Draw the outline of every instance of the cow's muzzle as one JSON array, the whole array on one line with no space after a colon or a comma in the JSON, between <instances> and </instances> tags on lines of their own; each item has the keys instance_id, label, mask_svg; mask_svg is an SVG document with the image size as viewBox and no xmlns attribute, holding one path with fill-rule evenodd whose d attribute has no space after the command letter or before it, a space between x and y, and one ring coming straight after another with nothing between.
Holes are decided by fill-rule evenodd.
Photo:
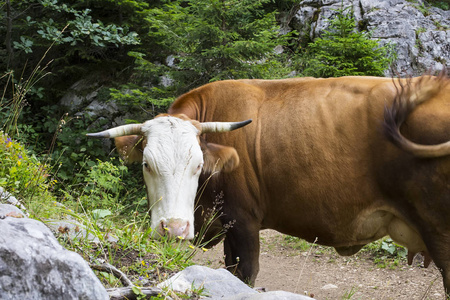
<instances>
[{"instance_id":1,"label":"cow's muzzle","mask_svg":"<svg viewBox=\"0 0 450 300\"><path fill-rule=\"evenodd\" d=\"M157 233L161 236L172 238L177 238L184 239L188 236L190 227L190 222L188 221L176 218L177 219L161 220L159 225L156 229Z\"/></svg>"}]
</instances>

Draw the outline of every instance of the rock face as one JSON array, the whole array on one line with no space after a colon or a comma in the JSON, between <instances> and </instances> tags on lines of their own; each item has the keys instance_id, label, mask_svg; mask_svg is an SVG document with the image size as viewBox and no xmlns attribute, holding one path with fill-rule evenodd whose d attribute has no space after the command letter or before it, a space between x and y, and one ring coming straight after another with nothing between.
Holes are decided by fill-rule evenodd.
<instances>
[{"instance_id":1,"label":"rock face","mask_svg":"<svg viewBox=\"0 0 450 300\"><path fill-rule=\"evenodd\" d=\"M0 203L0 299L109 299L107 292L85 261L77 254L67 250L61 246L48 228L41 222L24 217L23 213L13 206Z\"/></svg>"},{"instance_id":2,"label":"rock face","mask_svg":"<svg viewBox=\"0 0 450 300\"><path fill-rule=\"evenodd\" d=\"M381 46L391 42L397 55L397 61L394 68L401 76L410 75L416 76L430 70L439 71L450 65L450 11L446 11L433 7L428 7L420 0L415 1L393 0L380 0L376 1L368 0L305 0L300 2L294 21L294 26L300 33L301 37L308 37L312 40L320 35L328 25L328 20L337 14L336 9L352 7L354 17L359 28L372 32L372 37L380 40ZM398 75L387 72L387 76Z\"/></svg>"},{"instance_id":3,"label":"rock face","mask_svg":"<svg viewBox=\"0 0 450 300\"><path fill-rule=\"evenodd\" d=\"M104 82L100 82L93 76L75 82L67 91L65 95L61 99L58 104L62 111L67 113L71 116L81 117L86 116L91 118L95 121L93 125L96 126L102 123L108 123L104 129L111 127L125 124L127 119L140 121L153 118L157 113L150 108L145 108L136 109L136 106L126 105L122 105L111 99L102 99L101 92L103 87Z\"/></svg>"}]
</instances>

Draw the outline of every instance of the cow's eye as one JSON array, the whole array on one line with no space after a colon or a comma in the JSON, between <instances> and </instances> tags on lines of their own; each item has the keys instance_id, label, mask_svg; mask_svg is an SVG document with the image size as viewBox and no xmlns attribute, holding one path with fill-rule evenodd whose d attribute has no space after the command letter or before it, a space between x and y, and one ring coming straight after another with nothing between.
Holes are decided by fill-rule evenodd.
<instances>
[{"instance_id":1,"label":"cow's eye","mask_svg":"<svg viewBox=\"0 0 450 300\"><path fill-rule=\"evenodd\" d=\"M201 172L201 170L203 167L203 163L200 163L197 167L194 174L197 174L200 170Z\"/></svg>"},{"instance_id":2,"label":"cow's eye","mask_svg":"<svg viewBox=\"0 0 450 300\"><path fill-rule=\"evenodd\" d=\"M143 162L143 164L142 164L144 168L148 171L149 171L149 166L147 162Z\"/></svg>"}]
</instances>

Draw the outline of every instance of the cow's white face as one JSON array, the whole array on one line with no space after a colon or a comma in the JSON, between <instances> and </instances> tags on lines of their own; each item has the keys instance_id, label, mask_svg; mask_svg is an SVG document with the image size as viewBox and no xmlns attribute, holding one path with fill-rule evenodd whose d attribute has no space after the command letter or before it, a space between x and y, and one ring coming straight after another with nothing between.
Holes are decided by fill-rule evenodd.
<instances>
[{"instance_id":1,"label":"cow's white face","mask_svg":"<svg viewBox=\"0 0 450 300\"><path fill-rule=\"evenodd\" d=\"M133 124L123 125L100 132L87 134L87 136L98 138L115 138L115 143L118 151L127 162L141 162L143 166L143 172L151 215L151 225L156 235L194 239L194 207L199 177L202 169L209 173L222 171L229 172L235 169L239 164L239 157L234 147L204 142L200 145L199 134L204 133L215 133L231 131L249 124L251 120L239 122L209 122L199 123L198 121L189 119L186 115L180 114L175 116L161 115L154 119L141 124Z\"/></svg>"},{"instance_id":2,"label":"cow's white face","mask_svg":"<svg viewBox=\"0 0 450 300\"><path fill-rule=\"evenodd\" d=\"M189 121L169 116L154 119L144 123L141 130L143 134L147 139L147 143L143 151L143 173L151 214L151 223L152 229L161 235L177 236L188 239L194 238L194 204L199 178L203 165L203 154L198 140L199 130Z\"/></svg>"}]
</instances>

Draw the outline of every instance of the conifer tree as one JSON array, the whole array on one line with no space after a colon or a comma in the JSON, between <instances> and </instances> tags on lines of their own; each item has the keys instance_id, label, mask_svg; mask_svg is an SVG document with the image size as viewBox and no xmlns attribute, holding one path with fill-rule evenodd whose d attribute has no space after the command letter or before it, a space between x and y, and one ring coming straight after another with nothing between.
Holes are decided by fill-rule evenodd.
<instances>
[{"instance_id":1,"label":"conifer tree","mask_svg":"<svg viewBox=\"0 0 450 300\"><path fill-rule=\"evenodd\" d=\"M269 3L270 0L255 1L251 0L190 0L186 1L169 1L162 7L156 8L147 19L152 26L150 34L154 39L158 39L160 45L164 46L165 55L171 54L175 57L176 66L171 75L177 82L188 82L196 78L196 85L215 80L237 78L253 78L278 77L287 70L279 60L281 56L274 53L275 47L286 45L288 38L280 33L275 17L275 11L267 13L264 9L264 4Z\"/></svg>"},{"instance_id":2,"label":"conifer tree","mask_svg":"<svg viewBox=\"0 0 450 300\"><path fill-rule=\"evenodd\" d=\"M379 76L383 76L384 72L395 59L395 56L391 49L390 45L380 46L378 40L371 39L370 33L366 31L356 31L355 21L349 8L336 9L337 15L335 18L329 20L330 24L329 29L324 32L323 36L310 43L308 50L311 57L302 73L306 76L323 77L336 77L350 75L360 76L364 75Z\"/></svg>"}]
</instances>

